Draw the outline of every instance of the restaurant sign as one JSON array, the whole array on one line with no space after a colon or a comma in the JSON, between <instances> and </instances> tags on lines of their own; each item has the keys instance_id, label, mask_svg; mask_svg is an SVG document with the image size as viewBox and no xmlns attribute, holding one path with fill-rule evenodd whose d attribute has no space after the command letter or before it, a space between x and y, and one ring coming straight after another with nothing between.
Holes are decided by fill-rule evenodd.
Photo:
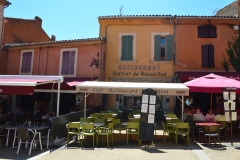
<instances>
[{"instance_id":1,"label":"restaurant sign","mask_svg":"<svg viewBox=\"0 0 240 160\"><path fill-rule=\"evenodd\" d=\"M119 65L117 71L113 71L112 74L112 76L116 77L120 76L129 77L144 77L149 76L156 77L165 77L167 76L166 72L160 72L160 65Z\"/></svg>"},{"instance_id":2,"label":"restaurant sign","mask_svg":"<svg viewBox=\"0 0 240 160\"><path fill-rule=\"evenodd\" d=\"M122 94L137 95L141 95L142 93L142 89L134 89L116 88L94 88L80 87L76 87L76 91L78 92L87 93L93 93L110 94ZM187 90L174 90L160 89L156 89L157 95L168 95L183 96L187 96L189 95L189 91Z\"/></svg>"}]
</instances>

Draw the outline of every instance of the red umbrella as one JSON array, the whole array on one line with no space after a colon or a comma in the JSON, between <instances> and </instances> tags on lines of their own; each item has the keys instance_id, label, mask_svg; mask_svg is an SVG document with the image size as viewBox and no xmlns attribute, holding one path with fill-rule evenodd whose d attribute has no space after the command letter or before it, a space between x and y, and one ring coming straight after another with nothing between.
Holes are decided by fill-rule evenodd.
<instances>
[{"instance_id":1,"label":"red umbrella","mask_svg":"<svg viewBox=\"0 0 240 160\"><path fill-rule=\"evenodd\" d=\"M211 93L223 93L223 88L234 87L232 88L237 88L236 93L239 94L240 94L240 81L225 77L224 77L217 75L211 73L211 74L198 78L195 79L184 83L190 90L188 91L193 92Z\"/></svg>"}]
</instances>

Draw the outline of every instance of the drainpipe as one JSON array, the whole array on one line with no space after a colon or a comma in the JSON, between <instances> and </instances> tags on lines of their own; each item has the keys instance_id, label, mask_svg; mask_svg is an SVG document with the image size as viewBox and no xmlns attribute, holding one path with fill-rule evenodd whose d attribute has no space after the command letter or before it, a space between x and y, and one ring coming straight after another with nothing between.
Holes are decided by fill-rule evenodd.
<instances>
[{"instance_id":1,"label":"drainpipe","mask_svg":"<svg viewBox=\"0 0 240 160\"><path fill-rule=\"evenodd\" d=\"M5 23L9 22L5 19L1 20L3 21L2 27L1 36L0 49L1 47L0 54L0 63L1 61L1 54L3 46L2 44L3 44L2 40L3 42L3 37L4 33Z\"/></svg>"}]
</instances>

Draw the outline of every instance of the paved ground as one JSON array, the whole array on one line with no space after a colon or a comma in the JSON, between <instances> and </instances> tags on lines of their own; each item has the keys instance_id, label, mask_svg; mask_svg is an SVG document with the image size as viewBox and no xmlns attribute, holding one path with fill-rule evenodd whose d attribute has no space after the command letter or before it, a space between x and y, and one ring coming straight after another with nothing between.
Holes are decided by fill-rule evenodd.
<instances>
[{"instance_id":1,"label":"paved ground","mask_svg":"<svg viewBox=\"0 0 240 160\"><path fill-rule=\"evenodd\" d=\"M233 140L233 147L228 139L222 139L220 144L210 146L204 143L198 143L194 145L187 145L185 139L179 141L177 146L172 138L167 138L165 143L163 143L162 130L157 130L157 135L153 145L147 142L146 149L143 141L141 146L138 145L135 136L132 136L133 141L126 146L126 137L124 133L121 137L121 141L119 141L119 137L117 133L115 134L114 139L114 145L110 144L110 148L111 149L107 148L106 139L100 139L99 147L95 147L94 151L91 147L92 147L92 143L87 142L84 149L81 149L78 142L72 143L67 149L65 146L65 140L60 141L51 151L46 149L45 145L43 151L33 150L31 155L28 157L28 150L21 149L19 154L17 156L16 153L17 149L12 149L8 146L3 145L0 149L0 159L30 159L49 160L58 159L56 160L76 159L80 159L91 160L96 159L100 160L113 159L130 160L153 159L186 160L210 160L208 159L217 160L226 160L224 159L239 160L240 158L240 135L235 133Z\"/></svg>"}]
</instances>

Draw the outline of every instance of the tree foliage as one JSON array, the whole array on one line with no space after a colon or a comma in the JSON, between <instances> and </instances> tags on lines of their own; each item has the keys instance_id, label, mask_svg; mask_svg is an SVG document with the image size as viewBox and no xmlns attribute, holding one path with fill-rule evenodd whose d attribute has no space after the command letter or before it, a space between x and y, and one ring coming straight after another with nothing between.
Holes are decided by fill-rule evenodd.
<instances>
[{"instance_id":1,"label":"tree foliage","mask_svg":"<svg viewBox=\"0 0 240 160\"><path fill-rule=\"evenodd\" d=\"M228 57L228 61L227 61L224 56L224 61L223 59L222 64L225 70L227 71L226 68L229 68L229 64L230 65L234 68L236 72L240 72L240 35L239 37L240 33L240 30L239 30L237 35L232 38L232 41L228 41L228 48L226 50ZM225 66L228 65L228 67Z\"/></svg>"}]
</instances>

